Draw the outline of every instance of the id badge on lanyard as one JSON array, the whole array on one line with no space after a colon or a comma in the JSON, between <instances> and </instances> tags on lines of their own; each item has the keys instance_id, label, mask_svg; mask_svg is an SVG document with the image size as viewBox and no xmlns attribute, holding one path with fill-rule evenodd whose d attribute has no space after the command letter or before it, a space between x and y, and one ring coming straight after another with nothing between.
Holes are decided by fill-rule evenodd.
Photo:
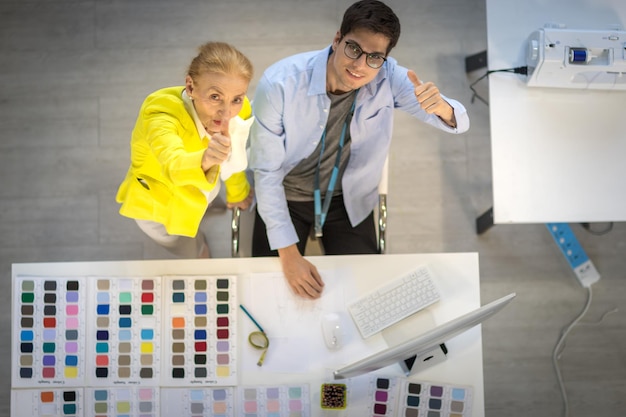
<instances>
[{"instance_id":1,"label":"id badge on lanyard","mask_svg":"<svg viewBox=\"0 0 626 417\"><path fill-rule=\"evenodd\" d=\"M339 172L342 151L345 141L345 137L348 126L348 121L354 112L358 90L357 90L349 113L344 121L342 129L337 153L329 182L327 191L322 206L320 187L320 169L322 157L325 149L326 127L321 138L322 144L315 175L314 203L315 217L315 224L314 226L315 236L319 238L323 236L322 230L330 204Z\"/></svg>"}]
</instances>

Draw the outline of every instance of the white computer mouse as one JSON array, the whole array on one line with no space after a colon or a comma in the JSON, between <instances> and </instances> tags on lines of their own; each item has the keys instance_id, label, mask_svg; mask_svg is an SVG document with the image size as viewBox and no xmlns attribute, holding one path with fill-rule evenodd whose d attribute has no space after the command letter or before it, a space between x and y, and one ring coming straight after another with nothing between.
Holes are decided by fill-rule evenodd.
<instances>
[{"instance_id":1,"label":"white computer mouse","mask_svg":"<svg viewBox=\"0 0 626 417\"><path fill-rule=\"evenodd\" d=\"M336 350L342 347L343 343L343 328L340 315L336 313L327 313L321 316L321 322L323 337L326 345L329 350Z\"/></svg>"}]
</instances>

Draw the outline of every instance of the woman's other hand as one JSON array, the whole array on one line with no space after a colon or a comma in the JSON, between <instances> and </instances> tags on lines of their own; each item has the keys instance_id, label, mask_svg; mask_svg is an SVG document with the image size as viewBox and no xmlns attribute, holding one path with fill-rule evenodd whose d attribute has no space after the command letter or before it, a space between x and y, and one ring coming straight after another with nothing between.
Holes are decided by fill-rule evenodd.
<instances>
[{"instance_id":1,"label":"woman's other hand","mask_svg":"<svg viewBox=\"0 0 626 417\"><path fill-rule=\"evenodd\" d=\"M248 209L251 205L254 199L254 192L253 188L250 188L250 191L245 199L239 202L233 203L227 203L227 208L231 209L237 207L243 210L244 210Z\"/></svg>"}]
</instances>

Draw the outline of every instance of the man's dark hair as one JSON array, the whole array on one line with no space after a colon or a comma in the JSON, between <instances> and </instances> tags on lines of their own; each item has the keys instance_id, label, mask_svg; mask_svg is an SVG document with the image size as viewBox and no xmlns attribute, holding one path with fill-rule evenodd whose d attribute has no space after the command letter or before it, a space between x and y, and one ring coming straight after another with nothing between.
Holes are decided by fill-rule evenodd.
<instances>
[{"instance_id":1,"label":"man's dark hair","mask_svg":"<svg viewBox=\"0 0 626 417\"><path fill-rule=\"evenodd\" d=\"M372 32L382 34L389 39L389 45L386 52L388 54L396 45L399 38L401 29L399 19L389 6L377 0L360 0L353 4L345 11L340 29L341 37L357 29L366 29Z\"/></svg>"}]
</instances>

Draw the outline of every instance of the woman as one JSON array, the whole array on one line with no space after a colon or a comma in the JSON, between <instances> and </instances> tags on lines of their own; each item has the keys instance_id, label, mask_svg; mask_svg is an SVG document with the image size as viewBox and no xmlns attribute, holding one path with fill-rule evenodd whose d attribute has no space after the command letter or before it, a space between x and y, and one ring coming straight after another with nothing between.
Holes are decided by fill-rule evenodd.
<instances>
[{"instance_id":1,"label":"woman","mask_svg":"<svg viewBox=\"0 0 626 417\"><path fill-rule=\"evenodd\" d=\"M164 88L149 95L141 107L131 139L131 166L117 193L116 202L121 203L120 214L135 219L140 228L153 240L176 255L183 258L209 257L209 249L204 235L199 226L208 206L217 195L223 179L226 189L227 207L246 209L252 203L253 193L244 171L247 165L245 148L249 130L253 120L250 103L245 95L254 72L250 60L228 43L210 42L199 47L199 53L190 63L184 86Z\"/></svg>"}]
</instances>

